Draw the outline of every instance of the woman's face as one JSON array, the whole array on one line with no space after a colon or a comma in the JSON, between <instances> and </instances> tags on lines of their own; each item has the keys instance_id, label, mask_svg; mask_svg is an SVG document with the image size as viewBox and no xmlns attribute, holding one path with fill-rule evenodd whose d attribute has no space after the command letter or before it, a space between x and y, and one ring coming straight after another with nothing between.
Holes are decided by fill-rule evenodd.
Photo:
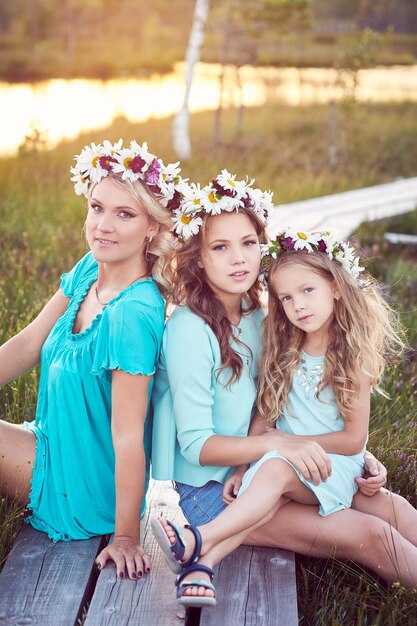
<instances>
[{"instance_id":1,"label":"woman's face","mask_svg":"<svg viewBox=\"0 0 417 626\"><path fill-rule=\"evenodd\" d=\"M234 211L230 213L223 213L212 218L209 223L205 234L202 252L198 265L204 270L207 282L219 299L223 301L233 295L240 295L247 291L255 282L259 275L261 255L259 239L254 225L246 214Z\"/></svg>"},{"instance_id":2,"label":"woman's face","mask_svg":"<svg viewBox=\"0 0 417 626\"><path fill-rule=\"evenodd\" d=\"M120 187L110 179L105 178L93 188L89 202L88 211L85 225L87 241L95 259L100 262L113 263L123 263L132 260L136 262L143 257L147 237L155 235L159 227L144 211L133 196L126 190Z\"/></svg>"}]
</instances>

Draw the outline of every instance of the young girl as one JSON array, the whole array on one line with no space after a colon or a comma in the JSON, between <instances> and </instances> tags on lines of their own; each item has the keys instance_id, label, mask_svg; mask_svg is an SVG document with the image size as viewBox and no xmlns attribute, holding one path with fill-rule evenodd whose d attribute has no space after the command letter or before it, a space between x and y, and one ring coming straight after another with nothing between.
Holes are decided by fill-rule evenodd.
<instances>
[{"instance_id":1,"label":"young girl","mask_svg":"<svg viewBox=\"0 0 417 626\"><path fill-rule=\"evenodd\" d=\"M158 287L169 287L166 271L170 258L167 236L172 221L167 205L180 196L176 186L180 181L176 165L166 166L142 145L132 142L129 148L123 148L121 140L113 146L108 140L101 145L86 146L76 160L76 166L71 169L76 193L84 193L88 199L85 233L90 252L68 273L63 275L60 288L32 323L0 348L0 384L4 385L41 362L41 373L35 422L18 425L0 421L0 486L7 495L18 498L32 510L28 522L54 540L82 539L115 532L114 541L96 558L99 569L110 559L114 560L120 577L127 571L132 579L149 570L149 559L140 545L140 516L147 480L150 437L147 409L164 326L164 301Z\"/></svg>"},{"instance_id":2,"label":"young girl","mask_svg":"<svg viewBox=\"0 0 417 626\"><path fill-rule=\"evenodd\" d=\"M229 478L235 466L257 460L265 453L278 449L299 468L305 478L317 482L328 477L330 461L322 446L313 441L303 442L276 429L246 437L256 399L261 317L257 279L261 256L260 246L265 236L264 228L253 208L257 206L252 198L262 198L261 192L224 171L205 188L192 187L192 194L176 214L176 229L181 240L176 259L174 300L178 307L167 322L153 395L154 423L152 467L154 478L174 480L180 496L180 505L189 523L200 526L216 518L226 507L222 501L223 483L230 484ZM308 554L327 557L337 552L338 557L358 560L377 571L380 562L387 576L395 576L384 547L374 544L381 531L382 520L354 511L340 513L352 527L349 534L340 536L338 524L318 516L316 507L290 502L277 511L272 519L244 540L254 545L277 546ZM179 601L184 604L214 604L214 593L209 580L213 570L204 566L216 562L215 554L192 565L198 554L192 532L183 531L189 535L185 549L171 524L164 520L154 520L153 527L174 571L180 572L183 564L192 567L182 572L178 590ZM370 496L384 484L380 475L373 478L357 478L361 488ZM355 506L366 509L366 505L355 495ZM197 570L200 581L197 587L192 582ZM374 471L375 461L368 456L368 463ZM240 545L243 537L232 546Z\"/></svg>"}]
</instances>

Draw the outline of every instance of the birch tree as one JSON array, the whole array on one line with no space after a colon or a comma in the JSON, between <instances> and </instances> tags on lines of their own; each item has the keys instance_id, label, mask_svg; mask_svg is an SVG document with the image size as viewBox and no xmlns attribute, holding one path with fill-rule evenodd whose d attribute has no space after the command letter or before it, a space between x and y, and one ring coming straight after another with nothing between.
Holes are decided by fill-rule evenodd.
<instances>
[{"instance_id":1,"label":"birch tree","mask_svg":"<svg viewBox=\"0 0 417 626\"><path fill-rule=\"evenodd\" d=\"M184 99L181 109L174 118L173 127L173 146L176 153L181 160L189 160L191 156L191 143L189 133L189 111L188 106L192 83L195 64L199 61L201 47L204 40L205 29L209 8L209 0L196 0L193 22L186 54L186 79Z\"/></svg>"}]
</instances>

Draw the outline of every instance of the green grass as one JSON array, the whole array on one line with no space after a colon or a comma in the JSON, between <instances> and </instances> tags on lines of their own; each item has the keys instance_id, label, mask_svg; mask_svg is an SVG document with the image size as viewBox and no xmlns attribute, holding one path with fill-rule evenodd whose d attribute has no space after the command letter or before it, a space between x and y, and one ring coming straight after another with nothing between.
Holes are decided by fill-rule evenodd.
<instances>
[{"instance_id":1,"label":"green grass","mask_svg":"<svg viewBox=\"0 0 417 626\"><path fill-rule=\"evenodd\" d=\"M253 175L260 187L273 189L277 204L388 181L398 177L416 175L417 143L414 139L417 128L416 105L406 103L397 105L350 104L338 107L340 157L336 167L329 167L329 110L321 106L298 108L275 106L246 110L243 129L238 134L235 129L236 111L224 112L221 145L214 148L212 144L213 113L204 113L192 116L191 127L194 151L192 161L183 164L182 174L204 184L224 166L240 176ZM86 142L117 138L148 140L150 149L168 161L176 159L171 148L171 119L133 125L120 118L111 128L82 136L75 141L63 143L51 152L24 151L16 158L0 159L0 267L0 344L29 322L59 285L59 275L70 267L85 251L82 230L84 208L82 200L73 194L69 176L70 159ZM308 626L355 624L402 626L417 623L416 595L399 587L390 589L358 566L304 559L298 563L298 598L302 623ZM385 382L391 400L378 396L373 399L370 447L387 466L392 490L399 491L416 506L417 442L417 372L416 353L410 350L407 362L391 368ZM417 347L417 309L414 296L417 285L416 250L389 246L383 239L383 231L417 232L417 215L416 211L392 221L361 226L358 239L370 261L371 271L383 282L392 301L398 306L407 329L410 346ZM19 422L34 417L36 400L37 370L0 390L0 417ZM21 519L22 509L2 500L0 504L0 564L9 548Z\"/></svg>"}]
</instances>

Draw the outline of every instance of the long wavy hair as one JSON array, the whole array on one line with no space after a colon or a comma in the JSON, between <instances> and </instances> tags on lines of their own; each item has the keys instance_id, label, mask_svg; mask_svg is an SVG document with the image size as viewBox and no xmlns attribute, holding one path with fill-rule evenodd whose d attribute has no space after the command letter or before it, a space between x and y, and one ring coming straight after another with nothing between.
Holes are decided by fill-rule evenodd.
<instances>
[{"instance_id":1,"label":"long wavy hair","mask_svg":"<svg viewBox=\"0 0 417 626\"><path fill-rule=\"evenodd\" d=\"M263 324L263 350L260 363L258 409L267 420L273 422L282 415L291 389L295 370L300 361L300 355L306 333L292 324L288 319L273 287L272 280L278 268L285 266L302 266L313 271L333 284L340 297L334 300L334 313L329 330L328 342L325 356L323 377L315 397L320 398L320 392L327 387L331 387L341 415L345 420L357 400L359 392L358 366L370 377L373 388L380 393L384 393L379 385L382 374L391 357L398 357L405 346L404 335L397 314L384 299L375 280L366 275L358 284L337 261L329 259L325 253L317 252L296 251L282 253L272 264L267 279L269 292L268 303L268 314Z\"/></svg>"},{"instance_id":2,"label":"long wavy hair","mask_svg":"<svg viewBox=\"0 0 417 626\"><path fill-rule=\"evenodd\" d=\"M222 302L215 294L207 282L204 269L200 268L198 263L201 258L204 248L209 224L217 216L205 215L199 233L189 238L176 253L173 274L173 292L171 301L175 305L186 305L193 312L204 320L213 331L219 343L221 354L222 365L216 376L229 367L231 374L226 384L228 387L239 379L243 369L243 362L241 356L231 345L233 336L232 325L226 314L226 310ZM244 304L241 313L246 314L261 307L260 299L261 285L256 281L243 296ZM259 218L251 210L244 208L239 208L239 213L247 216L253 224L260 243L266 243L265 227ZM234 337L235 342L243 344L238 338Z\"/></svg>"},{"instance_id":3,"label":"long wavy hair","mask_svg":"<svg viewBox=\"0 0 417 626\"><path fill-rule=\"evenodd\" d=\"M170 211L164 207L154 194L149 189L147 185L140 180L135 181L123 180L119 174L110 173L107 178L111 179L116 185L130 194L144 211L148 217L158 223L159 227L157 235L146 245L145 254L145 261L147 265L148 273L151 274L157 283L162 293L167 296L171 293L172 287L172 262L173 252L172 234L169 232L172 225L172 216ZM96 185L92 185L89 190L88 201L91 197L92 192Z\"/></svg>"}]
</instances>

